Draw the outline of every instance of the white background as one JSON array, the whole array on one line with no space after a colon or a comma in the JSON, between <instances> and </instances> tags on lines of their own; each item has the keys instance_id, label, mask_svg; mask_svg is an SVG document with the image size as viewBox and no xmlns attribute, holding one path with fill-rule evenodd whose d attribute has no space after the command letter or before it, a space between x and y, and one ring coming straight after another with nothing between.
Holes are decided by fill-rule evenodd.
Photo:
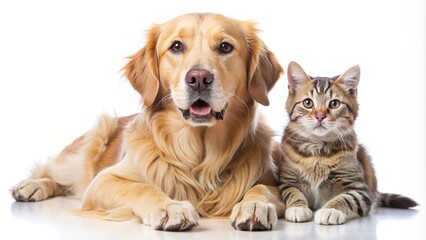
<instances>
[{"instance_id":1,"label":"white background","mask_svg":"<svg viewBox=\"0 0 426 240\"><path fill-rule=\"evenodd\" d=\"M262 39L277 56L285 69L291 60L297 61L312 76L332 76L340 74L353 65L360 64L362 73L359 89L360 114L356 126L361 142L365 144L373 158L381 191L403 193L425 204L426 117L425 30L425 3L421 0L377 0L321 1L317 0L261 1L198 0L164 1L75 1L41 0L37 1L1 1L0 6L0 157L0 189L2 198L8 188L27 174L27 169L34 163L51 154L55 153L94 124L98 115L104 112L116 112L118 116L134 113L140 109L139 97L122 76L121 69L127 61L126 57L143 47L145 40L145 32L153 23L161 23L178 15L189 12L214 12L240 19L250 19L258 21ZM287 80L284 74L270 94L271 107L261 109L267 114L273 127L280 135L287 121L284 105L287 94Z\"/></svg>"}]
</instances>

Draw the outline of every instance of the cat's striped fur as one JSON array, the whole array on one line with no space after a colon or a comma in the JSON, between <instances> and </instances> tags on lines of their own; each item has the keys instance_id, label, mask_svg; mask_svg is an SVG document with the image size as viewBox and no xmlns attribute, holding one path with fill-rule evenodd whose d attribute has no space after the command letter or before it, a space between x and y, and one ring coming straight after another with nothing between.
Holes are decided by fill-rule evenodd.
<instances>
[{"instance_id":1,"label":"cat's striped fur","mask_svg":"<svg viewBox=\"0 0 426 240\"><path fill-rule=\"evenodd\" d=\"M354 129L354 122L358 113L357 90L360 74L360 66L355 66L346 71L343 75L331 78L321 77L313 78L307 75L297 63L291 62L288 68L289 94L286 105L290 120L284 132L281 145L280 178L279 188L286 207L285 217L288 221L299 222L310 221L313 216L312 210L317 210L315 214L315 221L319 224L342 224L348 219L366 215L376 206L407 208L418 205L413 200L399 195L378 193L377 182L371 161L363 146L359 144Z\"/></svg>"}]
</instances>

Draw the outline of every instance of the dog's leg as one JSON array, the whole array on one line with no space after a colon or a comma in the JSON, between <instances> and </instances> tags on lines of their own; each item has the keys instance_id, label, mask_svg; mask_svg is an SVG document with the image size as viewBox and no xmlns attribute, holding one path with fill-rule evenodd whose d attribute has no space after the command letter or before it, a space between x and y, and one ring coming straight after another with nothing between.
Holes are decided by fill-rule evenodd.
<instances>
[{"instance_id":1,"label":"dog's leg","mask_svg":"<svg viewBox=\"0 0 426 240\"><path fill-rule=\"evenodd\" d=\"M23 181L18 184L11 189L13 198L18 201L28 202L39 201L56 196L60 196L65 192L65 188L54 181L53 179L47 177L45 178L41 178L31 179L31 178Z\"/></svg>"},{"instance_id":2,"label":"dog's leg","mask_svg":"<svg viewBox=\"0 0 426 240\"><path fill-rule=\"evenodd\" d=\"M17 201L40 201L52 197L70 194L81 196L98 170L93 165L100 165L99 160L106 150L108 146L114 146L115 142L120 140L118 137L112 138L119 130L119 124L124 125L131 117L119 119L102 114L96 126L64 148L57 156L51 157L43 164L37 165L33 170L29 178L20 182L11 189L12 195ZM104 160L103 165L107 166L115 162Z\"/></svg>"},{"instance_id":3,"label":"dog's leg","mask_svg":"<svg viewBox=\"0 0 426 240\"><path fill-rule=\"evenodd\" d=\"M90 181L93 177L93 173L89 171L85 164L87 157L86 151L82 148L84 139L84 135L66 147L64 149L59 155L51 157L44 163L36 166L31 173L29 178L20 182L11 189L12 195L17 201L31 202L34 201L41 201L52 197L70 194L81 196Z\"/></svg>"},{"instance_id":4,"label":"dog's leg","mask_svg":"<svg viewBox=\"0 0 426 240\"><path fill-rule=\"evenodd\" d=\"M58 183L59 182L52 177L52 171L59 170L55 163L58 158L56 156L48 159L46 163L37 165L32 171L30 177L20 182L14 186L11 190L12 196L18 201L28 202L41 201L52 197L64 195L67 191L67 187Z\"/></svg>"},{"instance_id":5,"label":"dog's leg","mask_svg":"<svg viewBox=\"0 0 426 240\"><path fill-rule=\"evenodd\" d=\"M190 229L198 224L198 215L191 203L187 201L179 201L173 200L169 197L159 188L152 185L142 183L138 181L129 180L114 173L100 173L93 181L87 190L84 196L82 209L84 215L90 215L91 213L105 219L115 220L113 215L117 212L127 213L131 216L124 217L120 214L119 219L128 219L135 216L144 224L158 230L173 231L184 231Z\"/></svg>"},{"instance_id":6,"label":"dog's leg","mask_svg":"<svg viewBox=\"0 0 426 240\"><path fill-rule=\"evenodd\" d=\"M277 187L258 184L249 190L245 195L242 201L234 206L230 217L233 227L238 230L254 231L265 230L271 230L276 226L278 217L284 217L284 205L280 199L280 195Z\"/></svg>"}]
</instances>

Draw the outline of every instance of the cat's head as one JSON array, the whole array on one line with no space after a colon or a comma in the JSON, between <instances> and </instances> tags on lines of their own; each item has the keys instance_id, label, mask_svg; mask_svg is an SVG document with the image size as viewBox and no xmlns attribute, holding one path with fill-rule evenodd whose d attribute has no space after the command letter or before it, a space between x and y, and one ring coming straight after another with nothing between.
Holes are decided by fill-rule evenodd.
<instances>
[{"instance_id":1,"label":"cat's head","mask_svg":"<svg viewBox=\"0 0 426 240\"><path fill-rule=\"evenodd\" d=\"M286 105L286 108L290 118L289 128L298 134L309 138L330 139L337 138L353 132L353 125L358 113L357 88L360 77L360 69L358 65L352 67L341 75L330 78L326 77L311 77L304 72L300 65L295 62L291 62L288 67L288 82L289 94Z\"/></svg>"}]
</instances>

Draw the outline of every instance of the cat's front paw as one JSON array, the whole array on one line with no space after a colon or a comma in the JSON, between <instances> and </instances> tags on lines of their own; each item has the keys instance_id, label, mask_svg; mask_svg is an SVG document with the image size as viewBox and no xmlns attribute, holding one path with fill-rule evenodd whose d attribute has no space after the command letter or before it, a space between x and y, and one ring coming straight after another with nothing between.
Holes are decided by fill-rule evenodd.
<instances>
[{"instance_id":1,"label":"cat's front paw","mask_svg":"<svg viewBox=\"0 0 426 240\"><path fill-rule=\"evenodd\" d=\"M342 224L344 223L346 219L345 215L342 211L332 208L322 208L324 209L319 209L315 214L315 221L317 224L328 225L335 225Z\"/></svg>"},{"instance_id":2,"label":"cat's front paw","mask_svg":"<svg viewBox=\"0 0 426 240\"><path fill-rule=\"evenodd\" d=\"M287 221L296 222L303 222L310 221L312 218L313 214L311 210L307 207L290 207L286 210L285 214L285 218Z\"/></svg>"},{"instance_id":3,"label":"cat's front paw","mask_svg":"<svg viewBox=\"0 0 426 240\"><path fill-rule=\"evenodd\" d=\"M271 230L276 226L277 222L277 215L275 207L272 203L268 203L261 201L247 201L245 202L241 202L235 205L232 211L230 219L234 228L238 230L249 231L256 231Z\"/></svg>"}]
</instances>

